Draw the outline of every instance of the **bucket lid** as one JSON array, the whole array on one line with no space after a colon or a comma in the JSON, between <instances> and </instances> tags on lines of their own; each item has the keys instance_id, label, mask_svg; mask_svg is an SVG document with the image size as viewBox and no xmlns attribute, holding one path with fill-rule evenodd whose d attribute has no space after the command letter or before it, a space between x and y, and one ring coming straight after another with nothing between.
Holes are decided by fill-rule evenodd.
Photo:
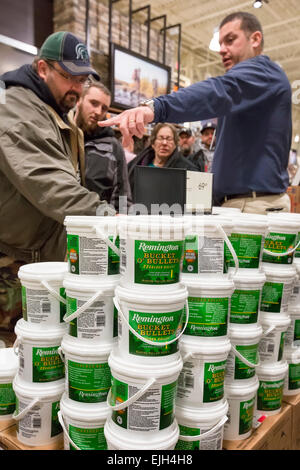
<instances>
[{"instance_id":1,"label":"bucket lid","mask_svg":"<svg viewBox=\"0 0 300 470\"><path fill-rule=\"evenodd\" d=\"M259 381L257 376L254 376L252 379L244 381L236 381L236 380L229 382L225 381L224 387L225 391L225 395L227 399L232 398L237 398L241 396L243 397L249 394L250 393L255 393L258 389L259 385Z\"/></svg>"},{"instance_id":2,"label":"bucket lid","mask_svg":"<svg viewBox=\"0 0 300 470\"><path fill-rule=\"evenodd\" d=\"M69 273L67 273L64 278L63 282L63 286L67 289L73 289L78 291L78 292L82 291L87 292L96 292L101 290L106 291L114 291L120 280L113 278L115 279L110 279L110 277L102 278L96 276L92 276L86 277L76 275Z\"/></svg>"},{"instance_id":3,"label":"bucket lid","mask_svg":"<svg viewBox=\"0 0 300 470\"><path fill-rule=\"evenodd\" d=\"M91 341L85 341L87 342L82 341L77 338L73 337L68 334L65 334L62 339L61 343L61 347L64 353L74 354L78 357L82 357L83 358L87 357L92 358L90 357L95 357L100 360L101 356L107 357L110 353L115 342L99 343L95 343Z\"/></svg>"},{"instance_id":4,"label":"bucket lid","mask_svg":"<svg viewBox=\"0 0 300 470\"><path fill-rule=\"evenodd\" d=\"M14 351L13 348L0 348L0 378L8 377L12 377L17 373L19 364L19 360Z\"/></svg>"},{"instance_id":5,"label":"bucket lid","mask_svg":"<svg viewBox=\"0 0 300 470\"><path fill-rule=\"evenodd\" d=\"M259 340L262 335L263 331L261 325L248 325L247 328L243 328L244 325L232 324L230 324L228 330L229 338L232 340L246 339L250 340L255 339Z\"/></svg>"},{"instance_id":6,"label":"bucket lid","mask_svg":"<svg viewBox=\"0 0 300 470\"><path fill-rule=\"evenodd\" d=\"M263 262L262 264L262 268L267 278L267 282L269 279L276 281L278 280L282 282L285 280L288 282L292 281L295 278L296 274L296 269L295 267L290 265L285 265L282 269L280 264L267 264Z\"/></svg>"},{"instance_id":7,"label":"bucket lid","mask_svg":"<svg viewBox=\"0 0 300 470\"><path fill-rule=\"evenodd\" d=\"M234 281L235 285L239 283L241 284L252 285L250 284L263 285L266 281L266 277L264 272L262 271L253 273L251 269L246 270L242 270L238 269L235 275L232 276L232 280Z\"/></svg>"},{"instance_id":8,"label":"bucket lid","mask_svg":"<svg viewBox=\"0 0 300 470\"><path fill-rule=\"evenodd\" d=\"M89 423L96 423L100 421L105 421L111 414L111 409L107 406L106 402L100 403L82 403L72 400L68 398L65 392L64 392L60 401L60 408L63 415L66 415L72 419L86 421Z\"/></svg>"},{"instance_id":9,"label":"bucket lid","mask_svg":"<svg viewBox=\"0 0 300 470\"><path fill-rule=\"evenodd\" d=\"M261 375L265 375L271 378L275 375L278 374L284 374L286 373L288 369L288 365L286 361L281 361L279 362L265 363L261 363L260 365L256 367L256 373L258 376Z\"/></svg>"},{"instance_id":10,"label":"bucket lid","mask_svg":"<svg viewBox=\"0 0 300 470\"><path fill-rule=\"evenodd\" d=\"M110 226L116 226L118 223L118 218L115 216L66 216L64 220L64 224L65 226L74 228L75 227L82 228L91 227L95 225Z\"/></svg>"},{"instance_id":11,"label":"bucket lid","mask_svg":"<svg viewBox=\"0 0 300 470\"><path fill-rule=\"evenodd\" d=\"M295 347L285 346L284 351L284 359L286 359L289 364L289 362L294 363L300 363L300 347Z\"/></svg>"},{"instance_id":12,"label":"bucket lid","mask_svg":"<svg viewBox=\"0 0 300 470\"><path fill-rule=\"evenodd\" d=\"M39 397L45 401L47 401L53 397L60 395L62 395L65 389L65 379L61 379L56 381L43 383L33 383L25 381L17 374L13 381L13 388L16 393L29 398L35 397Z\"/></svg>"},{"instance_id":13,"label":"bucket lid","mask_svg":"<svg viewBox=\"0 0 300 470\"><path fill-rule=\"evenodd\" d=\"M150 305L170 304L177 302L184 301L187 299L188 293L187 288L183 284L179 284L179 285L171 290L165 291L161 290L153 292L149 292L145 296L145 290L137 288L135 286L128 288L118 285L115 290L115 295L119 297L121 300Z\"/></svg>"},{"instance_id":14,"label":"bucket lid","mask_svg":"<svg viewBox=\"0 0 300 470\"><path fill-rule=\"evenodd\" d=\"M22 280L32 281L49 280L63 280L64 276L68 271L68 263L64 262L43 262L39 263L34 263L28 264L21 266L18 272L18 277Z\"/></svg>"},{"instance_id":15,"label":"bucket lid","mask_svg":"<svg viewBox=\"0 0 300 470\"><path fill-rule=\"evenodd\" d=\"M182 368L183 363L181 357L179 353L174 355L170 356L170 362L162 363L158 365L157 363L151 364L138 364L130 363L120 355L119 349L117 347L112 350L108 360L108 363L111 369L113 375L113 370L128 377L133 378L141 378L145 380L145 381L149 378L160 378L172 376L174 374L179 374Z\"/></svg>"},{"instance_id":16,"label":"bucket lid","mask_svg":"<svg viewBox=\"0 0 300 470\"><path fill-rule=\"evenodd\" d=\"M289 230L300 231L300 219L292 213L278 213L274 212L276 213L270 213L267 215L269 227L271 230L273 226L276 230L278 228L282 229L283 234L287 229Z\"/></svg>"},{"instance_id":17,"label":"bucket lid","mask_svg":"<svg viewBox=\"0 0 300 470\"><path fill-rule=\"evenodd\" d=\"M289 315L269 313L267 312L261 312L260 317L260 322L262 326L268 326L268 327L273 325L276 327L281 328L279 327L287 328L291 322L291 319Z\"/></svg>"},{"instance_id":18,"label":"bucket lid","mask_svg":"<svg viewBox=\"0 0 300 470\"><path fill-rule=\"evenodd\" d=\"M229 338L225 337L224 339L219 339L216 341L209 338L204 338L201 342L202 338L198 338L199 342L195 342L187 336L183 335L179 343L180 350L185 354L190 352L195 355L199 354L204 355L206 354L211 355L217 354L217 355L221 354L225 354L229 352L231 348L231 344Z\"/></svg>"},{"instance_id":19,"label":"bucket lid","mask_svg":"<svg viewBox=\"0 0 300 470\"><path fill-rule=\"evenodd\" d=\"M226 277L215 276L203 278L194 277L189 277L185 276L182 281L189 290L205 290L211 294L215 293L217 295L221 295L225 294L232 295L234 288L234 282L230 279Z\"/></svg>"},{"instance_id":20,"label":"bucket lid","mask_svg":"<svg viewBox=\"0 0 300 470\"><path fill-rule=\"evenodd\" d=\"M226 207L220 206L213 206L212 208L212 212L213 216L215 214L234 214L241 213L241 209L237 208Z\"/></svg>"},{"instance_id":21,"label":"bucket lid","mask_svg":"<svg viewBox=\"0 0 300 470\"><path fill-rule=\"evenodd\" d=\"M299 316L300 314L300 304L295 304L297 305L293 305L289 306L288 311L288 315L297 316Z\"/></svg>"},{"instance_id":22,"label":"bucket lid","mask_svg":"<svg viewBox=\"0 0 300 470\"><path fill-rule=\"evenodd\" d=\"M23 319L17 321L15 328L15 334L20 337L27 339L36 341L49 339L50 340L62 338L65 333L66 333L68 326L67 324L63 324L55 326L48 326L43 329L38 325L33 324L28 322Z\"/></svg>"},{"instance_id":23,"label":"bucket lid","mask_svg":"<svg viewBox=\"0 0 300 470\"><path fill-rule=\"evenodd\" d=\"M255 231L260 230L265 231L268 227L268 221L267 216L259 214L241 213L239 214L234 214L233 217L234 226L240 226L251 229L252 227Z\"/></svg>"},{"instance_id":24,"label":"bucket lid","mask_svg":"<svg viewBox=\"0 0 300 470\"><path fill-rule=\"evenodd\" d=\"M175 409L175 415L180 425L184 421L191 421L190 427L194 427L196 423L199 425L213 422L221 418L227 414L228 410L228 404L227 400L219 401L209 407L195 408L191 408L187 406L180 404L176 404Z\"/></svg>"},{"instance_id":25,"label":"bucket lid","mask_svg":"<svg viewBox=\"0 0 300 470\"><path fill-rule=\"evenodd\" d=\"M219 215L184 215L185 220L191 224L192 229L198 226L201 229L210 228L217 231L218 226L225 226L232 229L233 225L232 219L228 215L226 218L225 214Z\"/></svg>"}]
</instances>

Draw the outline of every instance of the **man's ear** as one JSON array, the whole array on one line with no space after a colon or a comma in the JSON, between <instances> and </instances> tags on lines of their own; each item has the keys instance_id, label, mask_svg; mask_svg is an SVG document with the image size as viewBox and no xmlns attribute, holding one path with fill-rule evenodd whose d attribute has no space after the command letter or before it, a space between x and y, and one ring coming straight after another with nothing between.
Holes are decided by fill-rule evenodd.
<instances>
[{"instance_id":1,"label":"man's ear","mask_svg":"<svg viewBox=\"0 0 300 470\"><path fill-rule=\"evenodd\" d=\"M47 77L48 73L49 70L48 69L47 63L42 59L40 59L37 63L37 72L41 79L42 78L44 81Z\"/></svg>"},{"instance_id":2,"label":"man's ear","mask_svg":"<svg viewBox=\"0 0 300 470\"><path fill-rule=\"evenodd\" d=\"M250 40L252 45L254 49L258 49L261 48L262 38L263 37L261 32L259 31L255 31L255 32L251 34Z\"/></svg>"}]
</instances>

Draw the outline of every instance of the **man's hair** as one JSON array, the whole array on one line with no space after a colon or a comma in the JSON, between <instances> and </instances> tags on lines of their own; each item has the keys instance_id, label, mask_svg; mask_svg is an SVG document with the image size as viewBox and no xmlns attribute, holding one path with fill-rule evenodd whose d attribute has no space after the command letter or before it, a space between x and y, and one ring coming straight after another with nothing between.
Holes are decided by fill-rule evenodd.
<instances>
[{"instance_id":1,"label":"man's hair","mask_svg":"<svg viewBox=\"0 0 300 470\"><path fill-rule=\"evenodd\" d=\"M170 128L173 134L174 141L176 146L178 145L178 136L176 128L172 124L166 123L159 123L157 124L156 124L152 131L150 138L150 145L153 145L157 137L158 132L163 128L166 127Z\"/></svg>"},{"instance_id":2,"label":"man's hair","mask_svg":"<svg viewBox=\"0 0 300 470\"><path fill-rule=\"evenodd\" d=\"M224 18L220 24L219 29L220 29L226 24L235 20L241 20L241 28L244 32L252 34L253 33L257 31L260 31L262 35L261 47L263 50L264 44L264 37L262 27L260 22L255 15L251 14L251 13L239 11L234 13L230 14Z\"/></svg>"},{"instance_id":3,"label":"man's hair","mask_svg":"<svg viewBox=\"0 0 300 470\"><path fill-rule=\"evenodd\" d=\"M106 95L110 97L111 97L111 93L109 90L103 83L99 82L91 81L91 80L85 85L84 85L81 96L81 98L84 98L90 89L94 87L95 88L99 89L101 91Z\"/></svg>"}]
</instances>

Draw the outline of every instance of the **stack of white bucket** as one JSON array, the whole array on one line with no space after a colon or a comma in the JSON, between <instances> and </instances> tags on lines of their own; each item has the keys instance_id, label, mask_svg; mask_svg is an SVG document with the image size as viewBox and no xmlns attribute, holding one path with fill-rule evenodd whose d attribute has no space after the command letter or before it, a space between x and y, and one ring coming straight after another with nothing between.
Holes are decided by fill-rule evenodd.
<instances>
[{"instance_id":1,"label":"stack of white bucket","mask_svg":"<svg viewBox=\"0 0 300 470\"><path fill-rule=\"evenodd\" d=\"M119 223L121 259L120 271L121 275L120 284L115 291L115 302L119 315L118 343L113 350L109 358L112 377L112 385L108 403L112 410L112 417L106 422L104 431L109 450L167 450L174 449L179 435L179 429L175 417L175 402L178 377L182 367L182 361L178 346L179 341L184 329L183 323L185 307L187 303L187 289L180 284L180 273L184 241L186 233L185 223L182 217L158 216L119 216Z\"/></svg>"},{"instance_id":2,"label":"stack of white bucket","mask_svg":"<svg viewBox=\"0 0 300 470\"><path fill-rule=\"evenodd\" d=\"M221 216L205 216L195 215L187 218L192 230L186 238L183 265L182 280L188 290L189 319L180 344L180 349L183 361L183 368L179 378L176 402L176 416L180 430L180 436L176 449L222 450L224 425L227 420L228 404L224 394L224 382L226 362L231 347L228 334L228 318L230 310L230 300L235 286L224 271L224 247L226 242L230 245L228 238L232 230L232 221Z\"/></svg>"},{"instance_id":3,"label":"stack of white bucket","mask_svg":"<svg viewBox=\"0 0 300 470\"><path fill-rule=\"evenodd\" d=\"M53 446L58 445L62 430L58 420L59 403L64 390L64 365L58 352L66 327L62 319L65 313L65 301L63 287L63 279L67 269L67 263L51 262L30 264L21 267L18 273L22 286L22 301L23 319L19 320L15 326L16 340L13 348L19 359L18 372L13 381L13 388L16 395L16 410L12 417L17 421L17 437L20 442L28 446Z\"/></svg>"},{"instance_id":4,"label":"stack of white bucket","mask_svg":"<svg viewBox=\"0 0 300 470\"><path fill-rule=\"evenodd\" d=\"M111 384L111 376L108 359L117 335L113 301L114 291L119 281L119 255L117 217L68 216L65 220L67 233L68 259L69 271L64 278L63 284L66 290L67 310L64 320L69 326L69 331L62 339L60 352L65 364L65 389L60 405L59 420L64 431L64 450L74 449L81 450L107 450L107 445L104 433L104 427L106 420L110 414L110 410L106 403L107 397Z\"/></svg>"}]
</instances>

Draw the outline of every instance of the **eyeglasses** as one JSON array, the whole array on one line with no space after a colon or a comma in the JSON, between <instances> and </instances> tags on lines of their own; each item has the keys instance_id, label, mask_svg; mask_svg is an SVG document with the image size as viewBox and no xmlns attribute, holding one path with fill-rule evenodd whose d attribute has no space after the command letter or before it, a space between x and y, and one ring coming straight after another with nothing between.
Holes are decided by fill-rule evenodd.
<instances>
[{"instance_id":1,"label":"eyeglasses","mask_svg":"<svg viewBox=\"0 0 300 470\"><path fill-rule=\"evenodd\" d=\"M65 74L53 66L51 63L47 62L47 65L54 70L66 80L69 82L78 84L83 85L84 85L87 83L89 83L89 79L87 77L77 78L73 76Z\"/></svg>"},{"instance_id":2,"label":"eyeglasses","mask_svg":"<svg viewBox=\"0 0 300 470\"><path fill-rule=\"evenodd\" d=\"M156 138L157 141L161 143L161 142L166 141L169 143L174 142L174 139L172 137L168 136L170 137L166 137L160 136Z\"/></svg>"}]
</instances>

